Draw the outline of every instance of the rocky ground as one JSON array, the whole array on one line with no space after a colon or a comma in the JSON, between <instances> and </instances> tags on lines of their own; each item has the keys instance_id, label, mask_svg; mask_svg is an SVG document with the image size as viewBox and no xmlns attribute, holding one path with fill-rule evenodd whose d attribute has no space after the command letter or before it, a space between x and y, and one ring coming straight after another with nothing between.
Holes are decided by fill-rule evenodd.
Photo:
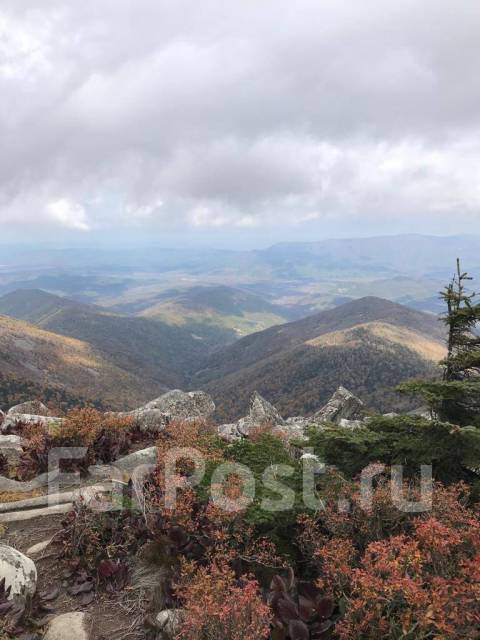
<instances>
[{"instance_id":1,"label":"rocky ground","mask_svg":"<svg viewBox=\"0 0 480 640\"><path fill-rule=\"evenodd\" d=\"M91 466L81 486L73 487L60 483L60 490L53 496L47 496L48 473L26 482L15 479L15 466L22 452L22 436L14 434L17 424L40 423L47 429L61 425L62 419L49 415L47 407L36 401L16 406L0 417L0 455L6 463L7 473L0 477L0 580L4 580L3 602L0 581L0 615L9 608L8 603L36 599L38 609L35 613L36 631L20 634L19 638L54 640L66 638L70 640L122 640L128 638L168 638L174 633L175 612L163 610L161 597L152 602L152 587L160 584L159 568L150 566L144 556L132 558L132 571L136 576L125 590L106 594L93 589L83 594L74 594L68 579L69 564L62 560L59 536L65 516L77 503L88 504L100 496L109 499L113 489L129 481L135 468L144 464L155 465L157 452L154 442L160 431L173 420L187 420L210 417L215 408L213 401L205 392L183 392L175 389L128 414L118 414L133 418L144 436L142 444L147 446L133 450L113 463L116 471L113 481L111 470L101 465ZM301 440L306 425L332 422L346 429L353 429L369 418L363 403L341 386L328 403L312 416L283 418L274 407L257 393L252 396L249 414L235 423L217 426L218 435L230 443L249 436L255 429L267 426L288 439ZM145 631L145 620L150 631Z\"/></svg>"}]
</instances>

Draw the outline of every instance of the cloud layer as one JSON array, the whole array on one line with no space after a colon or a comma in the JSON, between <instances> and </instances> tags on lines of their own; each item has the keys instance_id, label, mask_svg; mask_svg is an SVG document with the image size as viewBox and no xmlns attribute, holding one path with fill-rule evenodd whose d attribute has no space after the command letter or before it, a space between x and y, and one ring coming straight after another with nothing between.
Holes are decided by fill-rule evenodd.
<instances>
[{"instance_id":1,"label":"cloud layer","mask_svg":"<svg viewBox=\"0 0 480 640\"><path fill-rule=\"evenodd\" d=\"M227 1L95 0L67 3L56 0L3 0L0 10L0 218L3 228L69 229L78 233L114 228L197 229L254 229L306 227L320 231L324 224L374 229L386 220L405 229L431 228L449 231L457 224L480 228L480 6L477 0L435 0L391 2L372 0Z\"/></svg>"}]
</instances>

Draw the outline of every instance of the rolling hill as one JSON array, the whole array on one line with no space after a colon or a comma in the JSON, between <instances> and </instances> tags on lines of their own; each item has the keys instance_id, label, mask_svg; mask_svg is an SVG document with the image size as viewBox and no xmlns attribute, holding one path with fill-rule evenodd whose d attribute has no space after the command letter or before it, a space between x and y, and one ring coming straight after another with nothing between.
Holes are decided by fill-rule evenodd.
<instances>
[{"instance_id":1,"label":"rolling hill","mask_svg":"<svg viewBox=\"0 0 480 640\"><path fill-rule=\"evenodd\" d=\"M72 301L38 290L21 290L7 294L0 299L0 312L13 318L26 320L40 328L64 337L74 338L86 344L114 370L120 370L136 380L128 399L124 395L123 387L117 387L112 378L112 391L121 406L130 405L132 396L144 400L154 397L167 388L187 386L190 374L205 357L211 347L188 330L145 318L136 318L110 313L100 308Z\"/></svg>"},{"instance_id":2,"label":"rolling hill","mask_svg":"<svg viewBox=\"0 0 480 640\"><path fill-rule=\"evenodd\" d=\"M292 315L280 306L272 304L257 294L241 289L223 285L217 286L197 286L172 294L165 293L162 300L142 310L138 315L149 319L160 320L168 324L184 327L207 340L215 340L217 345L228 344L243 336L283 323L292 318Z\"/></svg>"},{"instance_id":3,"label":"rolling hill","mask_svg":"<svg viewBox=\"0 0 480 640\"><path fill-rule=\"evenodd\" d=\"M403 407L406 401L391 390L403 380L418 376L432 375L436 369L436 364L444 354L442 325L434 316L415 311L380 298L366 297L304 319L248 336L210 356L206 367L193 379L212 395L218 404L218 419L233 419L245 413L250 394L256 389L287 415L307 414L316 410L340 384L359 394L373 409L386 410Z\"/></svg>"},{"instance_id":4,"label":"rolling hill","mask_svg":"<svg viewBox=\"0 0 480 640\"><path fill-rule=\"evenodd\" d=\"M48 332L28 323L5 316L0 316L0 365L3 402L9 402L12 395L21 394L29 390L37 396L41 391L44 398L55 396L63 403L71 406L76 398L94 401L101 399L106 406L127 406L143 398L143 381L141 377L126 371L114 365L106 359L88 343L75 339Z\"/></svg>"}]
</instances>

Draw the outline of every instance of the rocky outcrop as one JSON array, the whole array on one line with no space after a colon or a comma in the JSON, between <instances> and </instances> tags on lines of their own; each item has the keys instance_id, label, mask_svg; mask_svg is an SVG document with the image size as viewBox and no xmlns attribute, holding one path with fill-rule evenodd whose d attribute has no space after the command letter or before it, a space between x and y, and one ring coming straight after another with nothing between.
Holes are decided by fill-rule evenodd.
<instances>
[{"instance_id":1,"label":"rocky outcrop","mask_svg":"<svg viewBox=\"0 0 480 640\"><path fill-rule=\"evenodd\" d=\"M51 621L48 626L44 636L44 640L77 640L88 640L91 636L90 631L93 623L87 613L81 612L70 612L55 617Z\"/></svg>"},{"instance_id":2,"label":"rocky outcrop","mask_svg":"<svg viewBox=\"0 0 480 640\"><path fill-rule=\"evenodd\" d=\"M202 391L197 391L185 392L177 389L168 392L146 404L143 408L145 410L157 410L168 415L173 419L182 419L205 418L211 415L215 410L215 404L209 395Z\"/></svg>"},{"instance_id":3,"label":"rocky outcrop","mask_svg":"<svg viewBox=\"0 0 480 640\"><path fill-rule=\"evenodd\" d=\"M259 427L266 426L276 429L280 429L287 426L287 422L282 418L277 409L257 392L254 392L251 399L249 414L235 423L224 424L218 427L218 433L220 437L230 442L233 442L249 435L252 430Z\"/></svg>"},{"instance_id":4,"label":"rocky outcrop","mask_svg":"<svg viewBox=\"0 0 480 640\"><path fill-rule=\"evenodd\" d=\"M43 425L47 428L58 426L63 423L63 419L56 417L50 417L39 415L14 413L12 414L7 414L4 418L1 424L0 431L3 433L13 429L22 424L39 424Z\"/></svg>"},{"instance_id":5,"label":"rocky outcrop","mask_svg":"<svg viewBox=\"0 0 480 640\"><path fill-rule=\"evenodd\" d=\"M185 392L177 389L170 391L140 407L132 411L120 414L118 415L132 417L137 421L141 430L145 432L157 432L161 431L173 420L182 420L204 418L209 417L215 410L215 405L211 397L203 391L197 391Z\"/></svg>"},{"instance_id":6,"label":"rocky outcrop","mask_svg":"<svg viewBox=\"0 0 480 640\"><path fill-rule=\"evenodd\" d=\"M34 562L26 556L12 547L6 545L0 544L0 577L5 579L5 587L10 589L9 598L11 599L17 596L33 597L36 591L37 579L37 571Z\"/></svg>"},{"instance_id":7,"label":"rocky outcrop","mask_svg":"<svg viewBox=\"0 0 480 640\"><path fill-rule=\"evenodd\" d=\"M10 408L7 415L26 414L42 416L46 417L51 415L48 408L41 402L37 400L32 400L17 405Z\"/></svg>"},{"instance_id":8,"label":"rocky outcrop","mask_svg":"<svg viewBox=\"0 0 480 640\"><path fill-rule=\"evenodd\" d=\"M349 420L361 420L365 415L365 407L362 401L344 387L340 386L323 408L313 415L311 421L315 423L332 422L339 425L342 419Z\"/></svg>"}]
</instances>

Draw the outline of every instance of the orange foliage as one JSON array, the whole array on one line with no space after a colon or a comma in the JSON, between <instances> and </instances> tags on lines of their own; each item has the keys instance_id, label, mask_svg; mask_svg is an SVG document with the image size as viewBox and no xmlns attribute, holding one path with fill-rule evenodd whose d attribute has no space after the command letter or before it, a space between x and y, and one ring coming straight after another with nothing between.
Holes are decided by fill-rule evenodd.
<instances>
[{"instance_id":1,"label":"orange foliage","mask_svg":"<svg viewBox=\"0 0 480 640\"><path fill-rule=\"evenodd\" d=\"M300 520L302 531L299 541L317 569L319 586L345 602L345 614L336 625L335 634L341 640L434 639L441 640L480 639L480 521L478 509L466 506L467 486L462 484L446 487L436 483L434 490L433 509L423 515L391 512L388 503L386 484L381 480L374 491L371 509L362 512L358 503L358 486L350 485L350 512L344 513L335 508L333 499L327 502L327 510L316 518L305 516ZM412 488L406 486L405 491L415 493Z\"/></svg>"},{"instance_id":2,"label":"orange foliage","mask_svg":"<svg viewBox=\"0 0 480 640\"><path fill-rule=\"evenodd\" d=\"M213 563L206 567L199 567L193 562L183 562L177 589L184 612L182 623L177 638L184 640L260 640L269 636L271 615L269 607L263 602L257 581L252 578L243 578L237 581L233 572L226 564Z\"/></svg>"}]
</instances>

